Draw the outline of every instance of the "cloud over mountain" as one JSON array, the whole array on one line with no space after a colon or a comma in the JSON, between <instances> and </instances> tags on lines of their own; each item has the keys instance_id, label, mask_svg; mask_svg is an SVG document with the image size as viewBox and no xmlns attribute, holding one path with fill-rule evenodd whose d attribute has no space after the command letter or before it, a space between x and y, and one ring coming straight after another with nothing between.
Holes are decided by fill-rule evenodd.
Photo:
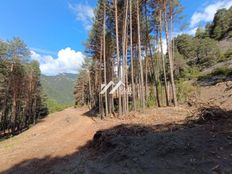
<instances>
[{"instance_id":1,"label":"cloud over mountain","mask_svg":"<svg viewBox=\"0 0 232 174\"><path fill-rule=\"evenodd\" d=\"M62 49L58 52L57 57L53 57L49 55L41 55L35 52L36 51L31 51L31 58L32 60L36 60L40 63L40 67L42 74L49 75L56 75L62 73L77 73L81 66L84 60L85 56L82 52L77 51L70 49L72 48L66 47L68 48Z\"/></svg>"}]
</instances>

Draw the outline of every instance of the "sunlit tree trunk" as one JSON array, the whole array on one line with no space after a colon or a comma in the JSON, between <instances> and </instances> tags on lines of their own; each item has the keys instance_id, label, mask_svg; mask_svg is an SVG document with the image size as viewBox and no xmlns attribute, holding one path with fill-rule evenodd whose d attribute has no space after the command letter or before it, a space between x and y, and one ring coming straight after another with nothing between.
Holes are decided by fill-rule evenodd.
<instances>
[{"instance_id":1,"label":"sunlit tree trunk","mask_svg":"<svg viewBox=\"0 0 232 174\"><path fill-rule=\"evenodd\" d=\"M130 0L130 43L131 59L131 75L132 89L133 105L133 109L136 110L135 97L135 91L134 76L134 68L133 55L134 57L133 52L133 34L132 21L133 23L132 18L132 14L133 16L132 9L132 0Z\"/></svg>"},{"instance_id":2,"label":"sunlit tree trunk","mask_svg":"<svg viewBox=\"0 0 232 174\"><path fill-rule=\"evenodd\" d=\"M128 0L125 0L126 5L125 7L125 11L124 15L125 14L123 26L123 36L122 40L123 44L122 42L123 48L123 81L125 85L125 88L123 98L123 113L126 114L127 112L127 86L128 88L127 83L127 28L128 6Z\"/></svg>"},{"instance_id":3,"label":"sunlit tree trunk","mask_svg":"<svg viewBox=\"0 0 232 174\"><path fill-rule=\"evenodd\" d=\"M118 1L116 0L114 0L115 12L115 25L116 41L116 47L117 63L117 67L118 79L121 80L121 76L120 61L120 57L119 53L120 55L119 48L119 40L118 25L118 9L117 11ZM119 104L119 116L123 115L122 114L121 96L121 92L122 91L118 90Z\"/></svg>"},{"instance_id":4,"label":"sunlit tree trunk","mask_svg":"<svg viewBox=\"0 0 232 174\"><path fill-rule=\"evenodd\" d=\"M104 9L103 24L103 52L104 68L104 82L106 86L107 84L107 77L106 72L107 74L106 67L107 69L106 64L106 41L105 43L106 39L105 36L106 38L106 2L104 2ZM105 93L105 115L108 116L108 99L107 90Z\"/></svg>"},{"instance_id":5,"label":"sunlit tree trunk","mask_svg":"<svg viewBox=\"0 0 232 174\"><path fill-rule=\"evenodd\" d=\"M168 19L167 12L166 8L167 4L166 0L164 0L164 13L165 27L165 31L167 46L167 50L169 59L170 71L170 77L172 89L173 99L174 106L177 106L176 92L175 87L174 77L173 70L174 72L173 68L174 64L173 66L173 60L171 52L172 51L170 47L169 38L169 34Z\"/></svg>"},{"instance_id":6,"label":"sunlit tree trunk","mask_svg":"<svg viewBox=\"0 0 232 174\"><path fill-rule=\"evenodd\" d=\"M139 58L140 70L141 90L141 96L142 108L144 111L145 107L145 103L144 88L144 84L143 69L142 59L141 52L141 44L140 29L140 7L139 0L137 0L137 22L138 38L138 50L139 56L138 54Z\"/></svg>"},{"instance_id":7,"label":"sunlit tree trunk","mask_svg":"<svg viewBox=\"0 0 232 174\"><path fill-rule=\"evenodd\" d=\"M166 64L165 57L163 49L162 32L163 34L162 26L163 28L162 17L162 12L160 8L159 13L159 37L161 52L162 63L162 67L164 78L164 83L165 93L166 101L166 105L169 106L169 100L167 86L167 81L166 68Z\"/></svg>"},{"instance_id":8,"label":"sunlit tree trunk","mask_svg":"<svg viewBox=\"0 0 232 174\"><path fill-rule=\"evenodd\" d=\"M103 83L102 74L102 60L103 46L103 40L101 36L100 47L100 61L99 74L100 78L99 76L100 80L100 90L98 91L101 91L101 84ZM102 95L99 94L99 110L101 114L101 117L103 117L104 113L103 101L102 100Z\"/></svg>"}]
</instances>

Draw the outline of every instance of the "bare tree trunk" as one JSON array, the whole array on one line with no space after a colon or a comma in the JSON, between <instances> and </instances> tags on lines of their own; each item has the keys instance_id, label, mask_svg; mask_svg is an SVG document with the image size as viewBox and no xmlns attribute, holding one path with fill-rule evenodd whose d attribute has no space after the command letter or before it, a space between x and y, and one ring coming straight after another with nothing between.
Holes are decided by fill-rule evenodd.
<instances>
[{"instance_id":1,"label":"bare tree trunk","mask_svg":"<svg viewBox=\"0 0 232 174\"><path fill-rule=\"evenodd\" d=\"M91 82L90 72L88 69L87 72L88 70L87 74L88 72L88 76L89 90L89 94L90 106L92 109L92 95Z\"/></svg>"},{"instance_id":2,"label":"bare tree trunk","mask_svg":"<svg viewBox=\"0 0 232 174\"><path fill-rule=\"evenodd\" d=\"M138 45L139 57L140 71L141 85L141 89L142 107L143 111L145 108L145 103L144 88L144 84L143 69L142 61L141 52L141 41L140 37L141 39L140 34L140 13L139 4L139 0L137 0L137 20L138 36Z\"/></svg>"},{"instance_id":3,"label":"bare tree trunk","mask_svg":"<svg viewBox=\"0 0 232 174\"><path fill-rule=\"evenodd\" d=\"M128 53L127 55L128 51L127 53L128 47L128 38L126 34L126 43L125 49L126 51L125 56L126 60L125 61L126 65L125 63L126 67L125 76L126 80L125 78L126 93L126 115L129 111L129 105L128 90L128 67L127 63L128 59L127 60Z\"/></svg>"},{"instance_id":4,"label":"bare tree trunk","mask_svg":"<svg viewBox=\"0 0 232 174\"><path fill-rule=\"evenodd\" d=\"M172 74L171 72L172 76L171 74L172 78L171 76L172 82L171 80L172 85L172 89L174 104L176 107L178 104L176 94L176 90L174 78L174 73L173 75L174 69L174 61L173 63L174 59L174 38L172 43L172 39L173 25L173 4L171 4L169 5L170 15L170 31L171 29L170 34L170 42L171 40L170 45L171 56L172 64Z\"/></svg>"},{"instance_id":5,"label":"bare tree trunk","mask_svg":"<svg viewBox=\"0 0 232 174\"><path fill-rule=\"evenodd\" d=\"M147 104L147 103L149 95L148 84L148 64L147 59L148 61L147 55L148 51L146 50L148 49L147 46L147 40L146 42L146 49L145 64L145 96L146 106Z\"/></svg>"},{"instance_id":6,"label":"bare tree trunk","mask_svg":"<svg viewBox=\"0 0 232 174\"><path fill-rule=\"evenodd\" d=\"M100 52L100 67L99 72L100 70L99 74L100 78L99 76L100 80L100 92L101 90L101 85L103 81L102 76L102 58L103 46L103 42L102 44L103 40L101 37L101 41L100 45L101 43ZM102 118L104 114L103 115L104 110L103 106L102 95L99 94L99 110Z\"/></svg>"},{"instance_id":7,"label":"bare tree trunk","mask_svg":"<svg viewBox=\"0 0 232 174\"><path fill-rule=\"evenodd\" d=\"M133 62L134 64L133 59L133 36L132 21L132 0L130 0L130 44L131 50L130 48L131 54L131 72L132 88L133 104L133 109L136 110L135 97L135 91L134 76L134 71Z\"/></svg>"},{"instance_id":8,"label":"bare tree trunk","mask_svg":"<svg viewBox=\"0 0 232 174\"><path fill-rule=\"evenodd\" d=\"M118 3L117 5L118 1L116 0L114 1L115 9L115 22L116 38L116 47L117 63L118 64L117 67L118 79L121 80L121 75L120 62L119 43L118 25L118 12L117 7ZM118 92L119 104L119 116L123 115L122 114L121 96L121 93L119 88Z\"/></svg>"},{"instance_id":9,"label":"bare tree trunk","mask_svg":"<svg viewBox=\"0 0 232 174\"><path fill-rule=\"evenodd\" d=\"M146 49L145 53L146 51L145 56L146 54L145 59L145 97L146 105L149 103L147 103L149 95L148 80L148 39L149 41L148 37L149 39L148 24L147 9L147 1L145 0L145 10L146 24L145 23L146 27L146 42L145 40L146 44Z\"/></svg>"},{"instance_id":10,"label":"bare tree trunk","mask_svg":"<svg viewBox=\"0 0 232 174\"><path fill-rule=\"evenodd\" d=\"M168 23L168 19L166 7L167 3L166 5L166 0L164 0L164 12L165 28L166 38L167 46L167 50L169 59L170 71L170 76L172 88L173 98L174 106L177 106L176 92L175 87L174 77L173 70L173 60L172 56L171 51L169 40L169 34Z\"/></svg>"},{"instance_id":11,"label":"bare tree trunk","mask_svg":"<svg viewBox=\"0 0 232 174\"><path fill-rule=\"evenodd\" d=\"M161 52L162 62L162 66L164 78L165 95L166 97L166 105L169 106L169 100L167 88L167 81L166 68L166 64L165 57L163 49L162 34L163 31L162 30L163 25L162 24L162 12L163 11L159 10L159 29L160 33L159 34L160 44Z\"/></svg>"},{"instance_id":12,"label":"bare tree trunk","mask_svg":"<svg viewBox=\"0 0 232 174\"><path fill-rule=\"evenodd\" d=\"M107 84L107 79L106 72L107 74L106 67L106 50L105 46L106 48L106 44L105 40L106 42L105 36L106 38L106 5L104 1L104 15L103 30L103 51L104 67L104 82L106 86ZM107 92L106 90L105 97L105 114L107 117L108 113L108 97Z\"/></svg>"},{"instance_id":13,"label":"bare tree trunk","mask_svg":"<svg viewBox=\"0 0 232 174\"><path fill-rule=\"evenodd\" d=\"M12 132L15 133L16 122L17 112L17 107L16 98L16 94L14 90L13 94L14 92L13 97L13 99L12 104L13 102L12 111L12 115L11 119L12 127Z\"/></svg>"},{"instance_id":14,"label":"bare tree trunk","mask_svg":"<svg viewBox=\"0 0 232 174\"><path fill-rule=\"evenodd\" d=\"M123 98L123 113L126 114L127 114L127 86L128 88L127 84L126 80L127 82L127 28L128 6L128 0L125 0L126 5L125 8L125 14L123 26L123 40L122 38L123 44L122 42L123 48L123 81L125 85L125 88Z\"/></svg>"}]
</instances>

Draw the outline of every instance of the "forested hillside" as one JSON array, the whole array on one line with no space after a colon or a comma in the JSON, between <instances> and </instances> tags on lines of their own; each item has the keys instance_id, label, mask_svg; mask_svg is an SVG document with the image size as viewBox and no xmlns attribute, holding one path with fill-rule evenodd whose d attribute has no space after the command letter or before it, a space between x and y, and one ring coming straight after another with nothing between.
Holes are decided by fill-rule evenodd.
<instances>
[{"instance_id":1,"label":"forested hillside","mask_svg":"<svg viewBox=\"0 0 232 174\"><path fill-rule=\"evenodd\" d=\"M232 7L227 10L223 9L219 10L215 15L214 19L212 23L208 23L205 28L198 28L196 32L195 36L184 34L178 36L174 39L175 43L175 47L176 59L179 60L186 61L187 65L193 65L201 69L209 67L223 61L230 60L232 56L232 48L230 47L232 35L232 22L231 18L232 14ZM229 41L223 45L223 48L221 48L224 40Z\"/></svg>"},{"instance_id":2,"label":"forested hillside","mask_svg":"<svg viewBox=\"0 0 232 174\"><path fill-rule=\"evenodd\" d=\"M14 134L24 129L29 127L30 124L35 124L37 120L47 115L48 111L45 101L46 97L42 92L40 81L40 71L38 62L34 61L28 61L28 59L30 52L28 48L23 41L18 38L15 38L9 41L0 41L0 136L4 136L6 134Z\"/></svg>"},{"instance_id":3,"label":"forested hillside","mask_svg":"<svg viewBox=\"0 0 232 174\"><path fill-rule=\"evenodd\" d=\"M64 104L74 104L73 89L74 91L74 84L76 80L76 75L74 74L69 74L63 73L65 74L61 74L54 76L49 76L41 75L41 83L45 92L48 96L48 98L54 100L59 103Z\"/></svg>"},{"instance_id":4,"label":"forested hillside","mask_svg":"<svg viewBox=\"0 0 232 174\"><path fill-rule=\"evenodd\" d=\"M41 82L44 92L47 96L47 105L50 113L51 113L64 110L66 108L74 105L74 98L73 94L74 86L76 79L76 75L74 74L63 73L55 76L49 76L41 75Z\"/></svg>"}]
</instances>

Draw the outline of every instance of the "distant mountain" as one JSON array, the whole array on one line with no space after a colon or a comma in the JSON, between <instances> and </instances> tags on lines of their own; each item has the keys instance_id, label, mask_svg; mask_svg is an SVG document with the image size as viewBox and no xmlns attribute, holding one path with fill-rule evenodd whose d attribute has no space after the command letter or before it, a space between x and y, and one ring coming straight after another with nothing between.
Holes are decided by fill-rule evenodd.
<instances>
[{"instance_id":1,"label":"distant mountain","mask_svg":"<svg viewBox=\"0 0 232 174\"><path fill-rule=\"evenodd\" d=\"M41 83L43 88L45 92L48 96L48 98L54 100L59 103L64 104L72 104L74 103L74 99L73 94L74 86L76 79L77 75L76 74L72 74L65 73L55 76L49 76L41 75Z\"/></svg>"}]
</instances>

